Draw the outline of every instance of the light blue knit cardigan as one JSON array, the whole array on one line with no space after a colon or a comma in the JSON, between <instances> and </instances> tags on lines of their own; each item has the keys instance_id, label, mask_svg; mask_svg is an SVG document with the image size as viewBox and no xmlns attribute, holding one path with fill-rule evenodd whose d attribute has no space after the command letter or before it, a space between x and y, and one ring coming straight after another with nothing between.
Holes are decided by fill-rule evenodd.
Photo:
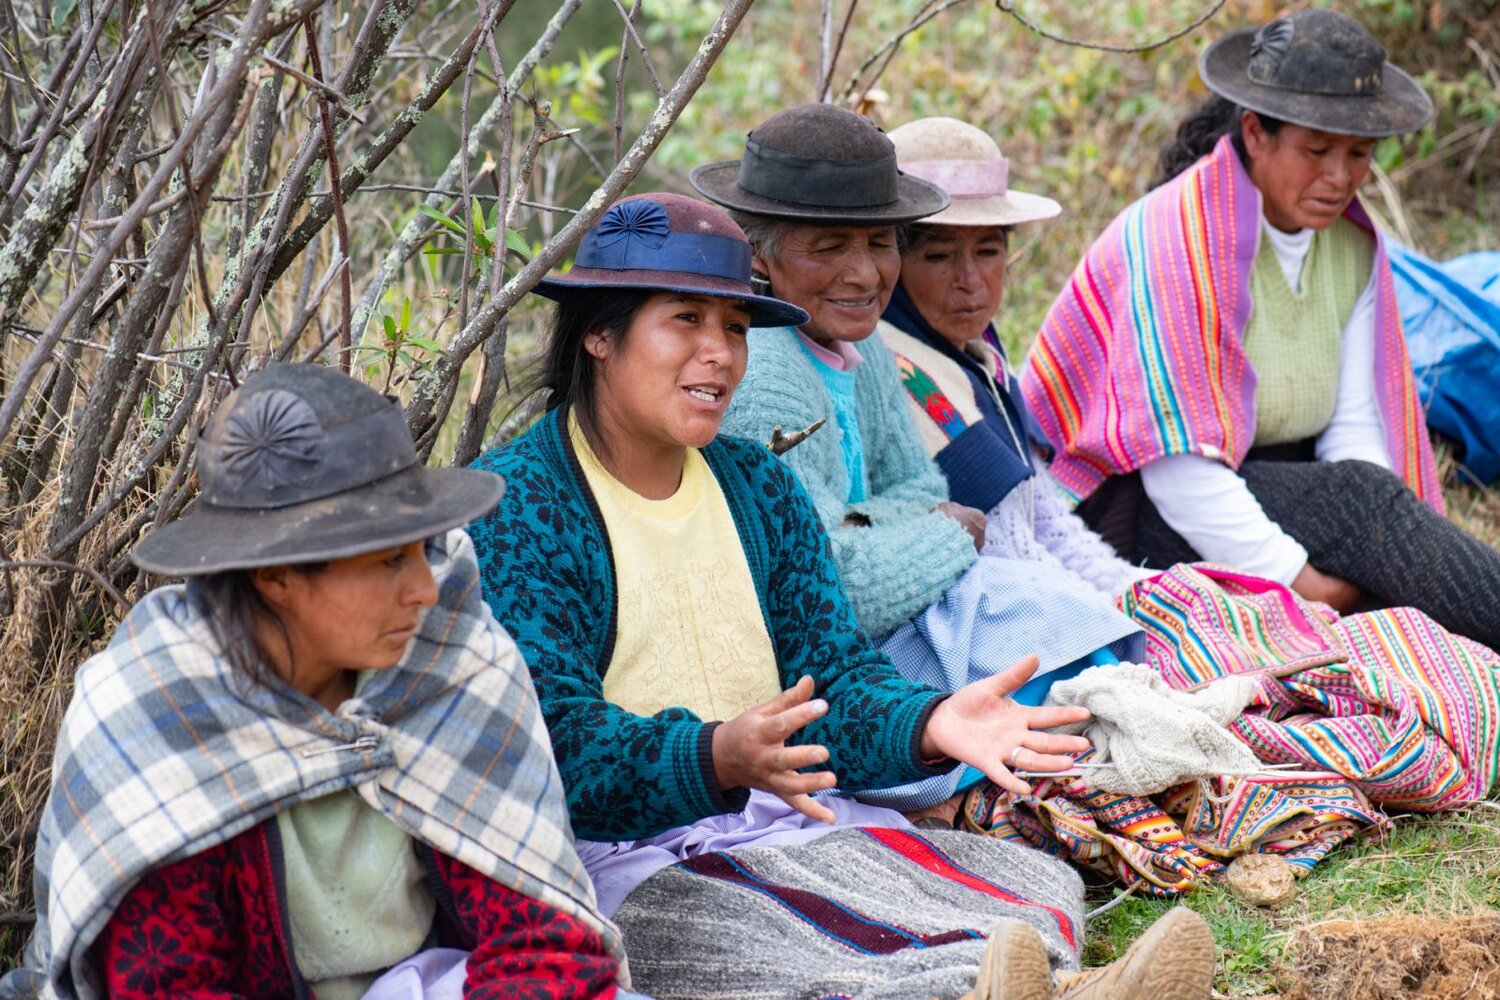
<instances>
[{"instance_id":1,"label":"light blue knit cardigan","mask_svg":"<svg viewBox=\"0 0 1500 1000\"><path fill-rule=\"evenodd\" d=\"M777 424L790 433L823 418L827 425L782 456L806 488L830 537L833 554L861 626L881 639L933 602L974 562L977 554L970 536L957 522L934 509L948 499L947 482L927 455L909 416L904 391L891 353L876 336L856 344L864 360L855 370L856 417L864 447L867 500L849 504L850 489L833 402L813 362L791 328L759 328L750 330L747 372L733 398L722 432L766 442ZM845 526L850 514L864 515L869 526Z\"/></svg>"}]
</instances>

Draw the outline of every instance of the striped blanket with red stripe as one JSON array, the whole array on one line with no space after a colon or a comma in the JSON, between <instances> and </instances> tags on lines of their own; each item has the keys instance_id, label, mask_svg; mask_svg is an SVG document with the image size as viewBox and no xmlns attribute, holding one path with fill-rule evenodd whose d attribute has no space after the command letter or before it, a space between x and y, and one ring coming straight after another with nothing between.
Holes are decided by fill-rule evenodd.
<instances>
[{"instance_id":1,"label":"striped blanket with red stripe","mask_svg":"<svg viewBox=\"0 0 1500 1000\"><path fill-rule=\"evenodd\" d=\"M807 844L785 847L751 847L700 855L657 872L635 889L613 916L625 936L635 988L659 998L960 996L972 988L989 934L1002 919L1023 920L1038 929L1057 969L1077 968L1083 928L1082 887L1075 871L1031 848L961 832L857 827L837 830Z\"/></svg>"}]
</instances>

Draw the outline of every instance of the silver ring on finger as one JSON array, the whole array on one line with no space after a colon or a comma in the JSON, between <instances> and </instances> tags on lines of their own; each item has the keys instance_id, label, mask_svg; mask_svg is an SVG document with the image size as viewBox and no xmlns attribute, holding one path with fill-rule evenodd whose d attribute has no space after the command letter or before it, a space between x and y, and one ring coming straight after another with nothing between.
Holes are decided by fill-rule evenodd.
<instances>
[{"instance_id":1,"label":"silver ring on finger","mask_svg":"<svg viewBox=\"0 0 1500 1000\"><path fill-rule=\"evenodd\" d=\"M1012 768L1016 768L1018 757L1020 752L1025 749L1023 746L1018 745L1010 752L1008 759L1008 765Z\"/></svg>"}]
</instances>

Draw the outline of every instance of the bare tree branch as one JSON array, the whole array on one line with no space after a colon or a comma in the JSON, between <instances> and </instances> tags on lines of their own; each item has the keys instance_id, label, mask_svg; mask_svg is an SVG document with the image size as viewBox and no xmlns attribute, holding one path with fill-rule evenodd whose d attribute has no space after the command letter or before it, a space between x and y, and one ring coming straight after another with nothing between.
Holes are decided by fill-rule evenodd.
<instances>
[{"instance_id":1,"label":"bare tree branch","mask_svg":"<svg viewBox=\"0 0 1500 1000\"><path fill-rule=\"evenodd\" d=\"M703 82L754 0L730 0L677 82L658 103L656 110L629 150L579 212L543 246L540 252L502 287L501 291L457 334L444 355L420 379L407 410L408 423L419 440L439 423L445 414L438 405L449 384L456 385L458 373L467 358L509 310L552 268L636 176Z\"/></svg>"}]
</instances>

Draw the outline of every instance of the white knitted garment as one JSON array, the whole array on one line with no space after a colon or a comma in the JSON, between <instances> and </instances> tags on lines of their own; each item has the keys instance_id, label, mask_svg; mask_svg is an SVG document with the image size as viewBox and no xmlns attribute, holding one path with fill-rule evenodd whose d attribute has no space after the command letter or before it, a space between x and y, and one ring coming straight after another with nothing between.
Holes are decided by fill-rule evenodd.
<instances>
[{"instance_id":1,"label":"white knitted garment","mask_svg":"<svg viewBox=\"0 0 1500 1000\"><path fill-rule=\"evenodd\" d=\"M1114 607L1114 600L1133 583L1155 572L1135 567L1119 557L1106 541L1091 530L1072 510L1045 466L1037 463L1035 476L1018 484L1007 496L988 513L984 554L1038 562L1077 581L1081 592L1096 594L1100 602Z\"/></svg>"},{"instance_id":2,"label":"white knitted garment","mask_svg":"<svg viewBox=\"0 0 1500 1000\"><path fill-rule=\"evenodd\" d=\"M1253 678L1237 675L1225 677L1193 693L1172 690L1152 667L1143 664L1125 663L1089 668L1074 678L1053 684L1046 703L1084 706L1094 718L1069 729L1087 736L1097 750L1090 763L1104 765L1087 771L1087 784L1105 791L1140 796L1155 794L1197 777L1254 770L1260 765L1253 752L1224 727L1248 705L1257 687Z\"/></svg>"}]
</instances>

